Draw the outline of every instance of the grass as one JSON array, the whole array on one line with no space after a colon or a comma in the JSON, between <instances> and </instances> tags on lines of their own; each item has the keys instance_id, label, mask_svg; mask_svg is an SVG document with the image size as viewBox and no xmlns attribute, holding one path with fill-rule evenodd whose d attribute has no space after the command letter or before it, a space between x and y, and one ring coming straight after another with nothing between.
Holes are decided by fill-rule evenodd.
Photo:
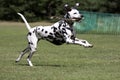
<instances>
[{"instance_id":1,"label":"grass","mask_svg":"<svg viewBox=\"0 0 120 80\"><path fill-rule=\"evenodd\" d=\"M19 63L15 63L15 60L18 56L20 51L24 49L26 47L27 43L26 39L27 29L25 28L23 23L5 22L0 22L0 79L3 80L120 80L120 51L119 46L120 48L120 35L106 35L86 34L77 34L78 38L80 38L88 40L89 42L94 44L94 48L84 48L80 46L76 45L69 45L65 44L60 46L56 46L46 41L41 40L38 45L38 49L36 53L33 55L32 60L34 67L29 67L26 61L27 54L25 55ZM35 25L40 24L38 23L31 23L31 25ZM40 23L41 24L45 25L43 24L45 23Z\"/></svg>"}]
</instances>

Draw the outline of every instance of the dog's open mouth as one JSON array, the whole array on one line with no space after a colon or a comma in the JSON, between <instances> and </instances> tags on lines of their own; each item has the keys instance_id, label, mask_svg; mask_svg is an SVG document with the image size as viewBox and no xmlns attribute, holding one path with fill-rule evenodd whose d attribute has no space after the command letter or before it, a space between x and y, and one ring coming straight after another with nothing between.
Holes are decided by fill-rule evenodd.
<instances>
[{"instance_id":1,"label":"dog's open mouth","mask_svg":"<svg viewBox=\"0 0 120 80\"><path fill-rule=\"evenodd\" d=\"M73 18L72 20L76 21L77 22L81 21L83 19L81 18Z\"/></svg>"},{"instance_id":2,"label":"dog's open mouth","mask_svg":"<svg viewBox=\"0 0 120 80\"><path fill-rule=\"evenodd\" d=\"M76 18L77 23L78 22L82 20L82 18Z\"/></svg>"}]
</instances>

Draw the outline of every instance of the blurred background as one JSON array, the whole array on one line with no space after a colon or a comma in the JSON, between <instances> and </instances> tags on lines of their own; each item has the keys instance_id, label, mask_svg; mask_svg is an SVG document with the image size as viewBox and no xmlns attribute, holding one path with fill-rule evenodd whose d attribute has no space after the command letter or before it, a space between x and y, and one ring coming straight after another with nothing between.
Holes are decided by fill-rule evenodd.
<instances>
[{"instance_id":1,"label":"blurred background","mask_svg":"<svg viewBox=\"0 0 120 80\"><path fill-rule=\"evenodd\" d=\"M3 21L21 21L21 19L17 14L18 12L22 13L26 17L29 22L37 22L45 20L48 21L54 21L52 22L59 21L56 19L63 17L65 13L64 6L67 2L70 6L74 6L77 1L78 3L79 1L80 5L78 8L78 9L85 17L85 19L80 23L78 23L74 24L77 31L78 32L97 33L112 33L119 34L120 32L120 12L120 0L0 0L0 20Z\"/></svg>"},{"instance_id":2,"label":"blurred background","mask_svg":"<svg viewBox=\"0 0 120 80\"><path fill-rule=\"evenodd\" d=\"M81 11L99 12L108 13L112 13L117 14L115 13L120 13L120 0L0 0L0 20L5 20L12 21L10 20L16 21L18 20L18 16L19 15L15 14L19 12L25 15L28 19L30 21L37 21L43 19L41 20L45 19L49 19L52 16L59 16L64 15L64 4L68 3L69 5L74 6L75 3L78 2L80 3L80 7L78 9Z\"/></svg>"}]
</instances>

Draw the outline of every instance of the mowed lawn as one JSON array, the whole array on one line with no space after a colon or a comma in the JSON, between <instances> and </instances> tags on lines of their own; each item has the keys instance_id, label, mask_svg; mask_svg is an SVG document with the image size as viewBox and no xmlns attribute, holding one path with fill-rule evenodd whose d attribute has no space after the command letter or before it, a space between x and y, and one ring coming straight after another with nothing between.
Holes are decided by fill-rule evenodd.
<instances>
[{"instance_id":1,"label":"mowed lawn","mask_svg":"<svg viewBox=\"0 0 120 80\"><path fill-rule=\"evenodd\" d=\"M77 34L77 37L80 38L88 40L90 43L94 44L94 48L85 48L81 46L77 45L71 45L66 44L59 46L54 45L46 41L41 40L38 45L38 47L37 52L33 55L32 60L34 67L29 67L26 60L28 54L25 55L19 63L15 63L15 61L19 54L21 50L22 50L26 47L27 43L26 34L27 34L27 30L24 24L25 23L9 22L0 22L0 80L120 80L120 35L108 35L88 34ZM43 22L41 23L31 23L31 25L39 25L37 24L47 25L52 24Z\"/></svg>"}]
</instances>

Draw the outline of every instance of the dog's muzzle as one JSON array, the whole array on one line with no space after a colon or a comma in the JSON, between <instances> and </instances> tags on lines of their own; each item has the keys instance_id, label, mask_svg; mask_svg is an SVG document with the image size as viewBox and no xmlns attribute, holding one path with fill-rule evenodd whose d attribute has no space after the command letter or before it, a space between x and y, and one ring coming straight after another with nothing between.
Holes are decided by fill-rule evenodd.
<instances>
[{"instance_id":1,"label":"dog's muzzle","mask_svg":"<svg viewBox=\"0 0 120 80\"><path fill-rule=\"evenodd\" d=\"M71 19L75 21L77 22L82 21L80 20L84 19L84 16L82 15L78 18L75 17Z\"/></svg>"}]
</instances>

